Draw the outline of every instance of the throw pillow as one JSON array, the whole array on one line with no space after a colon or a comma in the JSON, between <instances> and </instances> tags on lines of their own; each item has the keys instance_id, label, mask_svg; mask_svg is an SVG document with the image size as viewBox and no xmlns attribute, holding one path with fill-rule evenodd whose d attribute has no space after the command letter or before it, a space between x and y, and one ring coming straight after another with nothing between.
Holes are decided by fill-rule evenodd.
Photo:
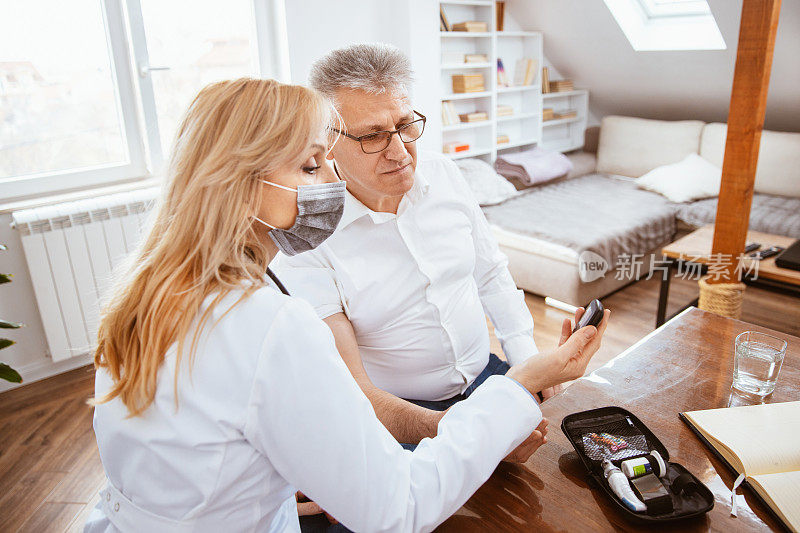
<instances>
[{"instance_id":1,"label":"throw pillow","mask_svg":"<svg viewBox=\"0 0 800 533\"><path fill-rule=\"evenodd\" d=\"M661 194L671 201L680 203L718 196L721 182L721 169L696 154L689 154L680 162L661 166L654 169L635 181L640 188Z\"/></svg>"}]
</instances>

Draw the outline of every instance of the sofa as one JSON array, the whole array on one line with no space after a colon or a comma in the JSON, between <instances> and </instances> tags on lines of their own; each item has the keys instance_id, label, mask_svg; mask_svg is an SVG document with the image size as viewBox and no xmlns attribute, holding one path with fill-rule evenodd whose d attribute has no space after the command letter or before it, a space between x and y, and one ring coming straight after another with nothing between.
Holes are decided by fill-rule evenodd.
<instances>
[{"instance_id":1,"label":"sofa","mask_svg":"<svg viewBox=\"0 0 800 533\"><path fill-rule=\"evenodd\" d=\"M675 202L658 193L642 189L637 182L642 176L696 154L706 162L721 168L726 136L726 125L696 121L661 121L610 115L602 120L595 154L590 140L581 152L567 154L576 169L570 175L546 184L525 188L516 183L521 192L497 204L484 206L483 210L503 252L508 256L510 271L518 286L527 291L577 305L605 296L640 278L659 265L660 249L680 235L714 222L717 197L684 202ZM800 133L763 131L749 229L800 238ZM604 274L592 271L593 265L604 263L607 270Z\"/></svg>"}]
</instances>

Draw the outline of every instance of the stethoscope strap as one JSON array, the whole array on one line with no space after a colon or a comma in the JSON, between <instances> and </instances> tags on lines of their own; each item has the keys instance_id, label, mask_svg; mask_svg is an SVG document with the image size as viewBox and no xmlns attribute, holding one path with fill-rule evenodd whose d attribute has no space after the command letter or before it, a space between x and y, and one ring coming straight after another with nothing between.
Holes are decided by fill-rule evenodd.
<instances>
[{"instance_id":1,"label":"stethoscope strap","mask_svg":"<svg viewBox=\"0 0 800 533\"><path fill-rule=\"evenodd\" d=\"M281 291L284 295L290 295L288 291L282 283L277 277L272 270L268 266L267 270L267 274L270 278L277 286Z\"/></svg>"}]
</instances>

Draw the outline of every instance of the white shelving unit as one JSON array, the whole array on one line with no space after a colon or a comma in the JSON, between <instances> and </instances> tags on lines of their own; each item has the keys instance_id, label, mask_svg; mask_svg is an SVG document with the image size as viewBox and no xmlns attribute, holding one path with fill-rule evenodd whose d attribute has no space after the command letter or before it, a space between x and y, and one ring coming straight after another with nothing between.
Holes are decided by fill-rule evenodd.
<instances>
[{"instance_id":1,"label":"white shelving unit","mask_svg":"<svg viewBox=\"0 0 800 533\"><path fill-rule=\"evenodd\" d=\"M500 152L527 149L539 145L566 151L582 146L587 112L584 106L575 119L567 119L560 124L542 122L543 96L541 92L541 69L543 65L543 35L539 32L510 29L498 33L495 27L495 4L493 0L443 0L438 3L443 9L450 25L467 21L486 22L489 32L439 32L440 50L440 102L452 101L458 114L480 111L487 112L488 120L479 122L445 125L441 126L441 145L451 142L469 143L470 150L448 155L453 158L479 157L492 164ZM537 72L531 86L498 87L496 66L498 58L503 62L508 80L512 82L517 61L523 58L536 60ZM485 91L477 93L452 93L452 74L483 74ZM557 110L567 109L582 102L588 105L588 93L583 90L569 93L551 93L565 96L557 101L550 95L543 95L549 99L545 107L553 107ZM480 63L453 63L453 54L485 54L488 61ZM498 117L496 111L498 104L511 105L514 115ZM498 135L508 135L509 142L501 144L496 143ZM580 145L574 146L577 134L580 129Z\"/></svg>"},{"instance_id":2,"label":"white shelving unit","mask_svg":"<svg viewBox=\"0 0 800 533\"><path fill-rule=\"evenodd\" d=\"M580 148L584 143L584 133L587 125L588 91L581 89L577 90L543 94L543 107L551 108L556 112L573 110L577 113L577 117L550 120L543 122L543 131L541 147L564 152Z\"/></svg>"}]
</instances>

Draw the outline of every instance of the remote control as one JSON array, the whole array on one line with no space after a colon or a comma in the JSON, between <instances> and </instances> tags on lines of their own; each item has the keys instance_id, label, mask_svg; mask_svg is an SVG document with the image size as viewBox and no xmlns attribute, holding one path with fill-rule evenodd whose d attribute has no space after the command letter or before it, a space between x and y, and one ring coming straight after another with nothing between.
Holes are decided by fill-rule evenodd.
<instances>
[{"instance_id":1,"label":"remote control","mask_svg":"<svg viewBox=\"0 0 800 533\"><path fill-rule=\"evenodd\" d=\"M748 257L758 261L777 255L782 252L785 248L778 246L772 246L766 249L751 253Z\"/></svg>"}]
</instances>

